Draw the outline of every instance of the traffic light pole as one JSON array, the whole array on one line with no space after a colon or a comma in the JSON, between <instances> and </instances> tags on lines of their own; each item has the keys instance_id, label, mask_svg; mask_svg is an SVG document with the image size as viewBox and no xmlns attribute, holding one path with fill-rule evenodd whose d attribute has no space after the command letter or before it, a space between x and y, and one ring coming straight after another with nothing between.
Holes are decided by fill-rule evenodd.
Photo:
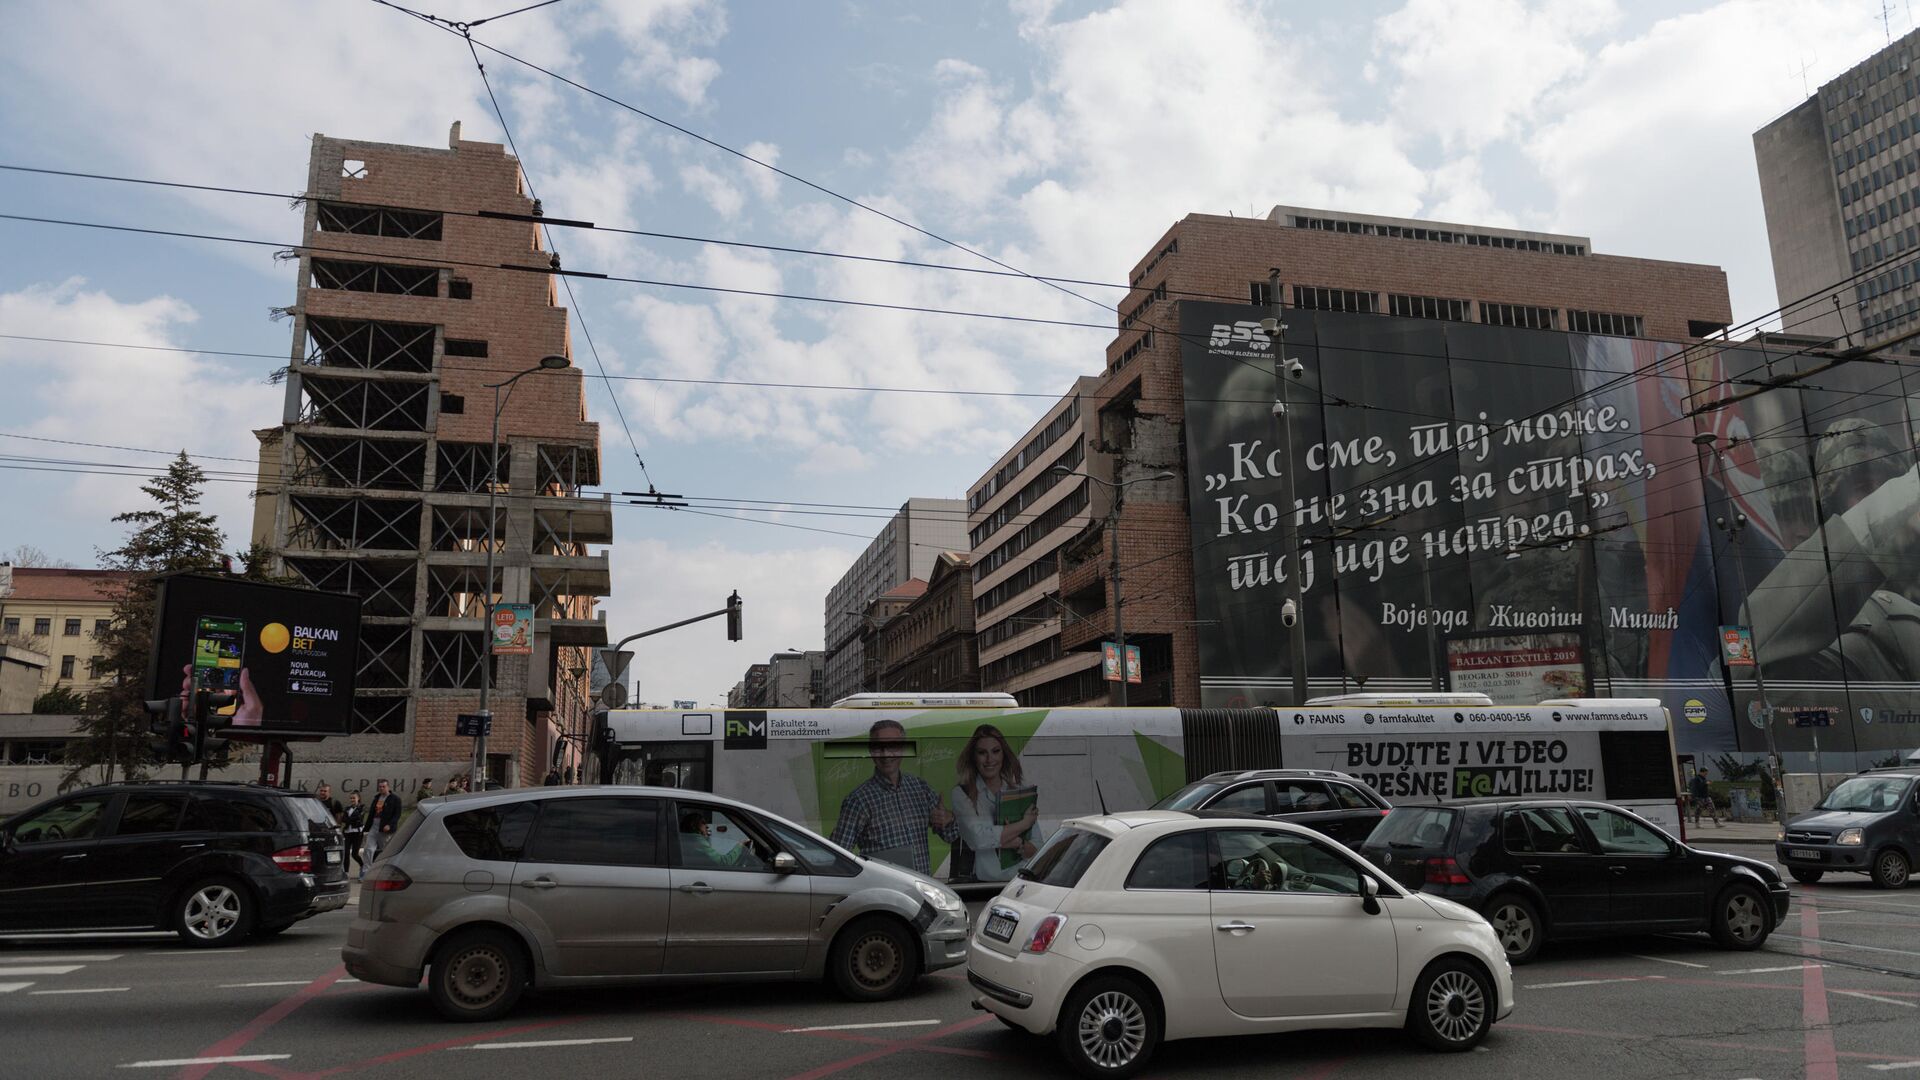
<instances>
[{"instance_id":1,"label":"traffic light pole","mask_svg":"<svg viewBox=\"0 0 1920 1080\"><path fill-rule=\"evenodd\" d=\"M699 615L629 635L610 647L608 651L616 652L633 641L717 617L733 615L741 610L743 606L736 590L730 597L727 606L715 611ZM739 640L739 637L730 634L730 640Z\"/></svg>"}]
</instances>

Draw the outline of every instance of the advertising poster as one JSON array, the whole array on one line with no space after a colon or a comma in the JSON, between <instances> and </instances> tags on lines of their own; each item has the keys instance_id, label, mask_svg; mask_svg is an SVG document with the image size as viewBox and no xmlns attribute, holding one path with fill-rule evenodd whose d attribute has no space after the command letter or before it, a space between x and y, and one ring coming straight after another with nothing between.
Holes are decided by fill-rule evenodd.
<instances>
[{"instance_id":1,"label":"advertising poster","mask_svg":"<svg viewBox=\"0 0 1920 1080\"><path fill-rule=\"evenodd\" d=\"M533 605L520 603L501 603L493 606L491 618L492 650L495 655L531 655L533 631Z\"/></svg>"},{"instance_id":2,"label":"advertising poster","mask_svg":"<svg viewBox=\"0 0 1920 1080\"><path fill-rule=\"evenodd\" d=\"M192 686L239 695L235 704L221 711L214 725L263 735L292 736L345 735L350 729L358 661L360 602L355 596L252 582L224 575L178 574L162 578L157 591L156 631L148 681L148 698L178 696Z\"/></svg>"},{"instance_id":3,"label":"advertising poster","mask_svg":"<svg viewBox=\"0 0 1920 1080\"><path fill-rule=\"evenodd\" d=\"M1485 693L1495 704L1529 705L1550 699L1589 696L1584 649L1580 635L1575 633L1503 635L1456 635L1447 641L1448 667L1452 691Z\"/></svg>"},{"instance_id":4,"label":"advertising poster","mask_svg":"<svg viewBox=\"0 0 1920 1080\"><path fill-rule=\"evenodd\" d=\"M1798 370L1792 348L1717 347L1379 315L1290 309L1280 351L1257 330L1262 307L1185 302L1181 307L1189 502L1203 706L1284 706L1292 700L1286 632L1276 614L1292 574L1302 585L1309 693L1438 690L1457 677L1455 635L1577 634L1590 695L1658 698L1675 717L1680 753L1713 754L1762 748L1764 731L1736 721L1755 693L1753 668L1725 662L1720 626L1747 625L1774 704L1847 703L1847 724L1821 741L1865 752L1920 746L1920 730L1862 719L1920 713L1920 528L1920 479L1913 454L1920 380L1898 365L1846 364L1810 383L1699 411L1757 381ZM1304 365L1304 377L1288 381L1290 433L1274 415L1277 352ZM1712 522L1731 510L1747 520L1737 546ZM1284 551L1281 515L1291 513L1306 543ZM1291 468L1296 505L1280 506L1280 476ZM1693 441L1712 433L1723 461ZM1788 737L1783 749L1809 749L1809 738Z\"/></svg>"},{"instance_id":5,"label":"advertising poster","mask_svg":"<svg viewBox=\"0 0 1920 1080\"><path fill-rule=\"evenodd\" d=\"M1722 663L1729 667L1754 667L1755 663L1751 628L1743 626L1721 626L1720 633L1723 648Z\"/></svg>"}]
</instances>

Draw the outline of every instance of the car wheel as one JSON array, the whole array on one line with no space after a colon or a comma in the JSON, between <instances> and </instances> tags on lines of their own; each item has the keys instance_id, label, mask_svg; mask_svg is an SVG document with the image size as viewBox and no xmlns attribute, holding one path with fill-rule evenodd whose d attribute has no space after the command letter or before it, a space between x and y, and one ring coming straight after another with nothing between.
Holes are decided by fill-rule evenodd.
<instances>
[{"instance_id":1,"label":"car wheel","mask_svg":"<svg viewBox=\"0 0 1920 1080\"><path fill-rule=\"evenodd\" d=\"M1082 982L1066 999L1055 1034L1061 1053L1081 1076L1112 1079L1133 1076L1145 1066L1160 1041L1162 1022L1153 998L1133 979L1116 975L1100 975Z\"/></svg>"},{"instance_id":2,"label":"car wheel","mask_svg":"<svg viewBox=\"0 0 1920 1080\"><path fill-rule=\"evenodd\" d=\"M1904 888L1908 882L1910 874L1910 865L1904 854L1900 850L1890 848L1879 853L1875 858L1871 873L1871 879L1876 886L1885 889L1895 889Z\"/></svg>"},{"instance_id":3,"label":"car wheel","mask_svg":"<svg viewBox=\"0 0 1920 1080\"><path fill-rule=\"evenodd\" d=\"M528 961L519 941L499 930L481 929L453 934L436 949L431 964L429 990L434 1005L446 1019L463 1022L487 1021L505 1014L516 1004L528 981Z\"/></svg>"},{"instance_id":4,"label":"car wheel","mask_svg":"<svg viewBox=\"0 0 1920 1080\"><path fill-rule=\"evenodd\" d=\"M1790 868L1789 872L1796 881L1810 885L1818 883L1824 877L1824 872L1820 870L1813 870L1797 868Z\"/></svg>"},{"instance_id":5,"label":"car wheel","mask_svg":"<svg viewBox=\"0 0 1920 1080\"><path fill-rule=\"evenodd\" d=\"M1467 1051L1479 1044L1490 1029L1498 1006L1496 991L1489 977L1473 964L1457 957L1441 958L1428 967L1416 982L1410 1002L1407 1026L1419 1041L1430 1048L1450 1052Z\"/></svg>"},{"instance_id":6,"label":"car wheel","mask_svg":"<svg viewBox=\"0 0 1920 1080\"><path fill-rule=\"evenodd\" d=\"M245 885L233 878L221 877L199 880L184 888L175 901L173 927L185 943L194 947L220 947L232 945L246 938L251 932L256 915L254 902Z\"/></svg>"},{"instance_id":7,"label":"car wheel","mask_svg":"<svg viewBox=\"0 0 1920 1080\"><path fill-rule=\"evenodd\" d=\"M1722 892L1714 902L1710 920L1710 932L1716 943L1724 948L1746 950L1758 948L1770 933L1771 927L1765 899L1757 890L1743 885L1737 885Z\"/></svg>"},{"instance_id":8,"label":"car wheel","mask_svg":"<svg viewBox=\"0 0 1920 1080\"><path fill-rule=\"evenodd\" d=\"M877 1001L891 999L902 994L918 974L918 952L907 931L899 922L883 917L871 916L856 921L841 931L835 940L829 958L831 976L838 990L849 999L857 1001Z\"/></svg>"},{"instance_id":9,"label":"car wheel","mask_svg":"<svg viewBox=\"0 0 1920 1080\"><path fill-rule=\"evenodd\" d=\"M1537 908L1529 901L1519 896L1510 894L1496 897L1489 906L1486 917L1496 933L1510 963L1517 965L1527 963L1536 956L1544 940L1544 927Z\"/></svg>"}]
</instances>

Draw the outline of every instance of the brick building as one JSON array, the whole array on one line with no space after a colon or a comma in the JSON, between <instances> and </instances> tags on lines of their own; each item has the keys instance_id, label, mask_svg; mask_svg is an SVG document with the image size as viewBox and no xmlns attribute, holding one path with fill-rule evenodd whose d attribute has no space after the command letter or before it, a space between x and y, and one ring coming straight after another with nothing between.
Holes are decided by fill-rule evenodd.
<instances>
[{"instance_id":1,"label":"brick building","mask_svg":"<svg viewBox=\"0 0 1920 1080\"><path fill-rule=\"evenodd\" d=\"M1086 393L1090 447L1113 457L1111 480L1128 485L1120 512L1122 607L1129 642L1142 648L1143 684L1129 691L1130 704L1200 705L1180 346L1177 334L1183 301L1269 304L1269 269L1277 267L1283 307L1362 312L1683 341L1719 332L1732 320L1725 274L1718 267L1595 254L1588 238L1278 206L1265 219L1190 215L1168 229L1130 271L1131 290L1119 306L1118 333L1106 350L1105 372ZM1097 505L1093 516L1076 515L1038 545L1057 552L1058 590L1070 613L1058 633L1060 655L1083 655L1090 668L1112 627L1108 540ZM989 690L1007 685L993 677L983 611L981 659ZM1173 480L1148 479L1172 471Z\"/></svg>"},{"instance_id":2,"label":"brick building","mask_svg":"<svg viewBox=\"0 0 1920 1080\"><path fill-rule=\"evenodd\" d=\"M598 425L588 419L579 369L539 370L514 384L499 417L498 472L493 472L493 385L569 350L568 311L556 305L555 288L517 162L500 145L463 141L455 124L446 150L314 137L283 415L279 425L261 430L260 486L253 536L273 547L283 571L322 589L354 593L364 601L354 732L304 756L311 760L464 762L472 742L454 735L455 715L477 711L487 609L491 602L531 603L536 611L533 654L493 657L489 772L505 784L537 782L550 765L577 765L575 743L553 760L556 736L586 732L590 647L607 643L596 600L611 589L607 557L590 549L613 541L611 503L582 491L600 480ZM494 548L494 579L483 581L488 544ZM492 522L487 521L488 491L498 499Z\"/></svg>"},{"instance_id":3,"label":"brick building","mask_svg":"<svg viewBox=\"0 0 1920 1080\"><path fill-rule=\"evenodd\" d=\"M64 568L20 567L0 564L0 642L8 641L46 656L37 693L63 688L84 695L97 688L106 677L98 668L100 653L95 636L111 622L120 590L133 575L122 571Z\"/></svg>"},{"instance_id":4,"label":"brick building","mask_svg":"<svg viewBox=\"0 0 1920 1080\"><path fill-rule=\"evenodd\" d=\"M886 621L875 633L875 651L879 672L875 686L877 691L923 693L977 691L981 686L975 646L972 581L967 554L947 551L937 558L922 593Z\"/></svg>"},{"instance_id":5,"label":"brick building","mask_svg":"<svg viewBox=\"0 0 1920 1080\"><path fill-rule=\"evenodd\" d=\"M1038 421L969 488L967 499L972 603L982 690L1011 693L1027 707L1070 706L1104 701L1107 691L1099 675L1097 653L1062 650L1060 629L1065 614L1059 591L1059 547L1106 513L1109 503L1107 488L1088 479L1110 480L1112 463L1093 436L1098 410L1093 396L1102 380L1088 375L1045 412Z\"/></svg>"}]
</instances>

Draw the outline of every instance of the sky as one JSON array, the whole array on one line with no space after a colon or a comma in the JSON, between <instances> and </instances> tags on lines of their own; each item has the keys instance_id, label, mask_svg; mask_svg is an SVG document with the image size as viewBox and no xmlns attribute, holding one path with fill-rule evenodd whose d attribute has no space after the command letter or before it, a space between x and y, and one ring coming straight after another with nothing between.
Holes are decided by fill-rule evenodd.
<instances>
[{"instance_id":1,"label":"sky","mask_svg":"<svg viewBox=\"0 0 1920 1080\"><path fill-rule=\"evenodd\" d=\"M728 240L991 270L989 258L1028 273L1119 283L1167 227L1189 213L1260 215L1281 204L1588 235L1599 253L1711 263L1727 270L1737 321L1776 306L1750 135L1912 24L1911 6L1861 0L1260 2L1236 0L722 3L717 0L568 0L497 19L513 0L421 0L413 9L471 24L472 38L602 93L595 97L495 52L479 50L529 179L550 215L694 238L686 241L561 231L554 239L569 268L661 281L1095 324L1061 326L575 280L574 349L601 432L606 489L658 488L737 511L619 511L607 621L615 637L717 608L735 588L746 602L746 641L727 643L717 620L644 640L635 661L638 701L719 703L748 666L777 650L822 647L824 596L893 508L911 497L960 497L1078 376L1100 371L1120 289L1075 285L1076 296L1018 277L921 269L721 245ZM295 271L273 248L298 242L301 215L287 200L0 171L0 213L269 241L266 247L0 219L0 411L0 551L28 543L73 566L93 565L125 536L112 515L142 505L139 477L184 448L209 472L207 502L238 552L251 532L255 430L278 423L283 395L270 376L288 354ZM439 147L457 120L467 140L506 141L461 37L370 0L183 0L165 5L69 0L7 7L0 26L0 164L294 193L304 187L311 134ZM810 390L649 382L661 378L987 391L1003 395Z\"/></svg>"}]
</instances>

